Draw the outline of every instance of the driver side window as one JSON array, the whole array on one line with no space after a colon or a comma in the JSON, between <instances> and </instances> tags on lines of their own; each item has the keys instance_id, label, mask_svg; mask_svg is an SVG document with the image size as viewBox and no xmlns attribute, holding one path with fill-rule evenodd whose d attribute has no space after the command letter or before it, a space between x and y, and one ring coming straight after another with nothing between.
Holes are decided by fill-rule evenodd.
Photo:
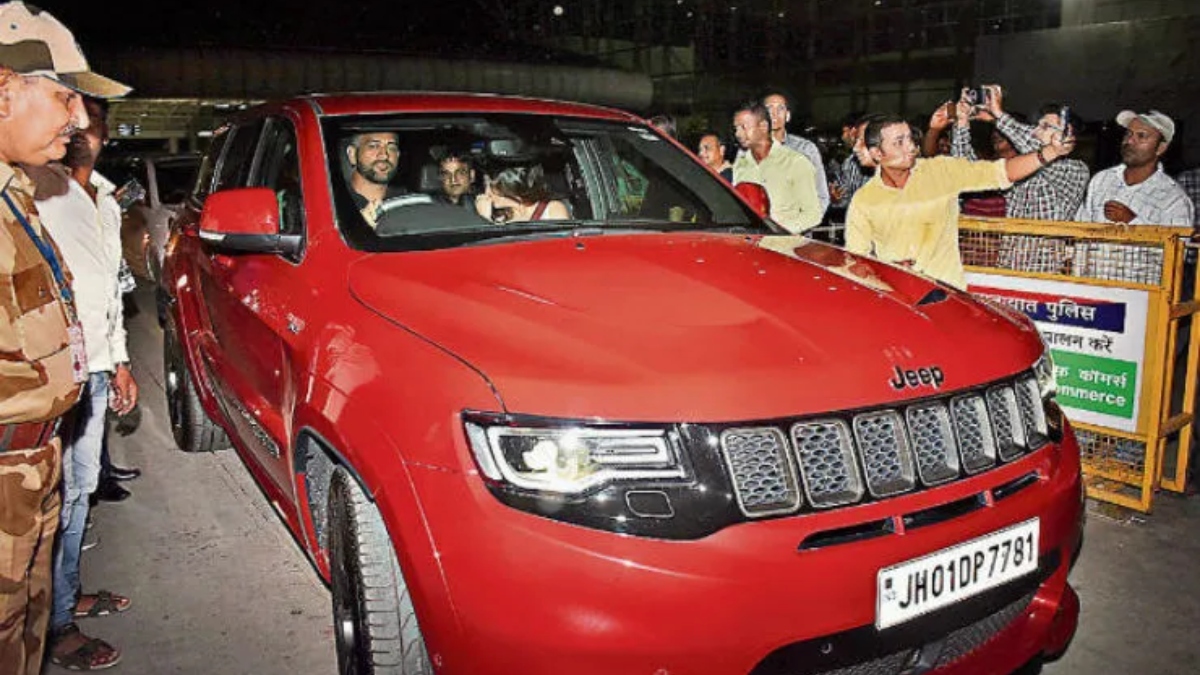
<instances>
[{"instance_id":1,"label":"driver side window","mask_svg":"<svg viewBox=\"0 0 1200 675\"><path fill-rule=\"evenodd\" d=\"M296 134L290 122L282 119L271 119L263 140L263 147L256 176L251 179L251 186L269 188L274 191L280 210L280 234L302 234L304 230L304 212Z\"/></svg>"}]
</instances>

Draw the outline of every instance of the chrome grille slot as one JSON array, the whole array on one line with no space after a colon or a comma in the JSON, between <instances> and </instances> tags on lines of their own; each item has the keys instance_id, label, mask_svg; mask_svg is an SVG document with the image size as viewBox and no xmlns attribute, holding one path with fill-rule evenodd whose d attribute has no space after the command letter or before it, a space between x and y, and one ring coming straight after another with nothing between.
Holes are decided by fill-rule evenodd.
<instances>
[{"instance_id":1,"label":"chrome grille slot","mask_svg":"<svg viewBox=\"0 0 1200 675\"><path fill-rule=\"evenodd\" d=\"M940 484L956 478L960 472L960 464L948 408L941 402L910 406L906 411L906 416L918 473L923 483L929 486Z\"/></svg>"},{"instance_id":2,"label":"chrome grille slot","mask_svg":"<svg viewBox=\"0 0 1200 675\"><path fill-rule=\"evenodd\" d=\"M827 508L857 502L863 497L864 491L863 483L855 461L853 443L850 430L843 420L821 420L794 424L791 433L806 497L811 505L818 508Z\"/></svg>"},{"instance_id":3,"label":"chrome grille slot","mask_svg":"<svg viewBox=\"0 0 1200 675\"><path fill-rule=\"evenodd\" d=\"M1022 422L1029 449L1036 449L1048 441L1048 428L1045 411L1042 405L1040 389L1035 378L1029 377L1018 381L1015 386L1017 403L1020 410Z\"/></svg>"},{"instance_id":4,"label":"chrome grille slot","mask_svg":"<svg viewBox=\"0 0 1200 675\"><path fill-rule=\"evenodd\" d=\"M915 487L915 476L914 465L901 416L894 409L857 415L852 422L868 489L874 497L885 497L908 491Z\"/></svg>"},{"instance_id":5,"label":"chrome grille slot","mask_svg":"<svg viewBox=\"0 0 1200 675\"><path fill-rule=\"evenodd\" d=\"M800 506L800 498L795 471L783 432L773 427L756 428L736 428L723 431L720 436L722 453L733 481L738 506L747 517L760 517L791 512Z\"/></svg>"},{"instance_id":6,"label":"chrome grille slot","mask_svg":"<svg viewBox=\"0 0 1200 675\"><path fill-rule=\"evenodd\" d=\"M972 394L952 399L950 407L958 442L958 446L963 466L968 473L976 473L994 465L996 461L997 450L992 428L989 419L987 407L982 396Z\"/></svg>"},{"instance_id":7,"label":"chrome grille slot","mask_svg":"<svg viewBox=\"0 0 1200 675\"><path fill-rule=\"evenodd\" d=\"M1009 386L997 386L988 390L986 396L1001 459L1009 461L1019 457L1026 447L1025 433L1013 388Z\"/></svg>"}]
</instances>

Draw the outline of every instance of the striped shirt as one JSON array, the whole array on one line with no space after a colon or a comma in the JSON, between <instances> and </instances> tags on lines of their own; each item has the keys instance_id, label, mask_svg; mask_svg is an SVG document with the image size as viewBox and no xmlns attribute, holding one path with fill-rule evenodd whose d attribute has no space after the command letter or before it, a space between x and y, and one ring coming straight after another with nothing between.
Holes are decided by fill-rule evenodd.
<instances>
[{"instance_id":1,"label":"striped shirt","mask_svg":"<svg viewBox=\"0 0 1200 675\"><path fill-rule=\"evenodd\" d=\"M1136 216L1130 224L1192 227L1194 220L1194 206L1181 186L1164 173L1160 163L1155 173L1143 182L1129 186L1124 179L1126 167L1123 163L1098 173L1091 179L1084 202L1076 215L1075 220L1086 222L1107 222L1103 209L1106 202L1115 201L1127 206Z\"/></svg>"},{"instance_id":2,"label":"striped shirt","mask_svg":"<svg viewBox=\"0 0 1200 675\"><path fill-rule=\"evenodd\" d=\"M855 192L868 182L872 174L861 165L856 155L852 152L843 160L837 181L842 197L837 203L838 207L848 205Z\"/></svg>"}]
</instances>

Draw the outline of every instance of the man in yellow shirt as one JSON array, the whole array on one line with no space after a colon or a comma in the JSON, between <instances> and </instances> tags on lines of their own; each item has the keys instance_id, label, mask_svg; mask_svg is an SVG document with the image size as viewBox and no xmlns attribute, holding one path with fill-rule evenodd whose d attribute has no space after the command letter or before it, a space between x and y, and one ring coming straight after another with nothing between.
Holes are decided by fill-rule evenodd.
<instances>
[{"instance_id":1,"label":"man in yellow shirt","mask_svg":"<svg viewBox=\"0 0 1200 675\"><path fill-rule=\"evenodd\" d=\"M770 202L770 215L773 220L793 233L802 233L820 224L823 213L816 191L816 172L811 162L801 154L772 139L769 113L761 103L749 102L734 113L735 136L743 149L733 164L733 184L747 182L760 184L765 188Z\"/></svg>"},{"instance_id":2,"label":"man in yellow shirt","mask_svg":"<svg viewBox=\"0 0 1200 675\"><path fill-rule=\"evenodd\" d=\"M958 288L966 288L965 277L958 244L959 193L1009 188L1012 184L1071 152L1074 146L1074 138L1058 139L1034 152L992 162L976 162L962 158L942 156L918 159L919 150L908 122L897 116L885 116L871 122L866 129L866 146L878 168L874 177L854 195L847 214L846 231L846 249L852 252L871 255L883 261L900 264Z\"/></svg>"}]
</instances>

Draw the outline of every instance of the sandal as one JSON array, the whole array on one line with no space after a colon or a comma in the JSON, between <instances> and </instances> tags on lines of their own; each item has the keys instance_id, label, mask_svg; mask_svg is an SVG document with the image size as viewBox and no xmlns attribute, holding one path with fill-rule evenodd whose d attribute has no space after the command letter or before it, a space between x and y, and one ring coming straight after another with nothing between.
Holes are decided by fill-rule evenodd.
<instances>
[{"instance_id":1,"label":"sandal","mask_svg":"<svg viewBox=\"0 0 1200 675\"><path fill-rule=\"evenodd\" d=\"M101 590L94 594L82 594L77 602L74 614L74 618L87 618L105 616L126 611L132 606L130 599L105 590ZM80 610L80 604L86 599L91 600L88 610Z\"/></svg>"},{"instance_id":2,"label":"sandal","mask_svg":"<svg viewBox=\"0 0 1200 675\"><path fill-rule=\"evenodd\" d=\"M88 637L82 634L76 624L72 623L55 632L50 639L49 660L53 664L72 671L89 671L106 669L119 664L121 657L120 651L101 639ZM73 638L81 641L73 650L66 652L61 651L60 646Z\"/></svg>"}]
</instances>

